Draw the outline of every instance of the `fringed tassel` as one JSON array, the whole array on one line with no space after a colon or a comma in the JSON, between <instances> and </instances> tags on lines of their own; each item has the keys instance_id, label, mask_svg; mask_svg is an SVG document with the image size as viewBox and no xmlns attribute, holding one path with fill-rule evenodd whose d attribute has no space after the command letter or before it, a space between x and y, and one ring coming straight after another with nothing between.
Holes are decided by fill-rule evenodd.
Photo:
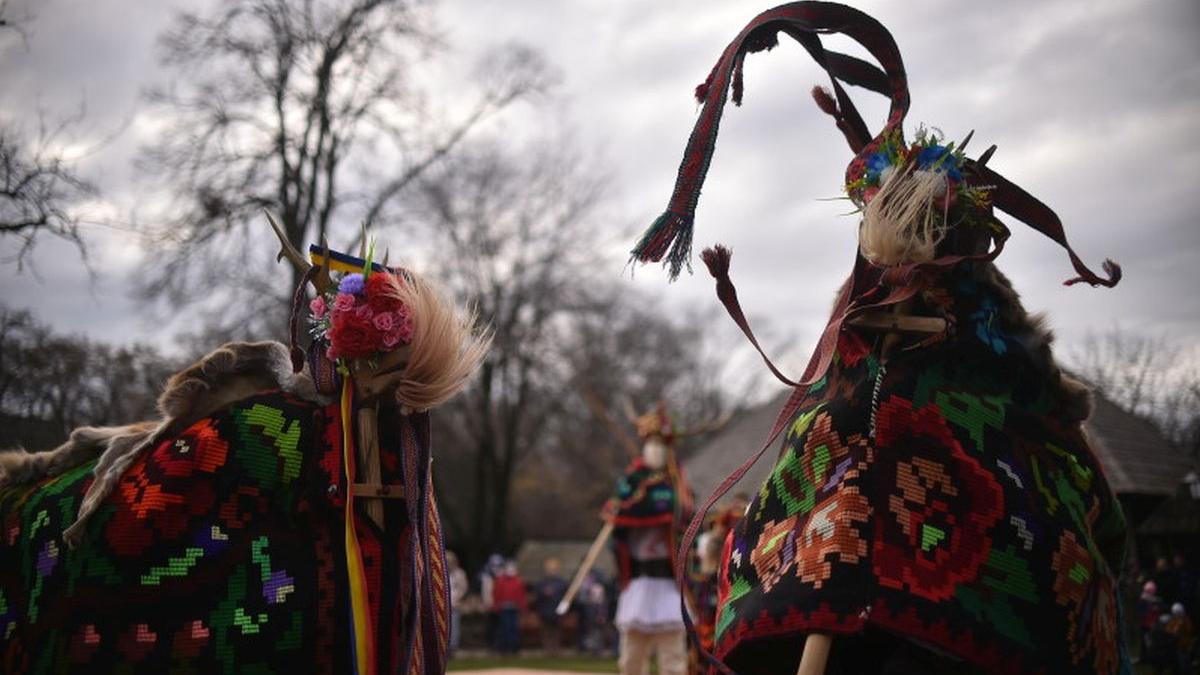
<instances>
[{"instance_id":1,"label":"fringed tassel","mask_svg":"<svg viewBox=\"0 0 1200 675\"><path fill-rule=\"evenodd\" d=\"M657 218L647 230L631 252L631 260L642 262L658 262L666 259L665 265L669 267L669 278L672 282L677 279L685 264L691 272L691 261L693 218L667 211Z\"/></svg>"},{"instance_id":2,"label":"fringed tassel","mask_svg":"<svg viewBox=\"0 0 1200 675\"><path fill-rule=\"evenodd\" d=\"M836 102L831 94L824 88L820 86L814 86L810 93L817 105L822 111L836 119L840 119L841 115Z\"/></svg>"},{"instance_id":3,"label":"fringed tassel","mask_svg":"<svg viewBox=\"0 0 1200 675\"><path fill-rule=\"evenodd\" d=\"M860 251L866 259L877 265L886 266L927 262L934 258L936 246L945 235L946 202L943 198L949 188L946 176L936 172L907 170L902 173L895 170L883 180L883 185L866 206L859 234ZM939 210L943 217L937 218Z\"/></svg>"},{"instance_id":4,"label":"fringed tassel","mask_svg":"<svg viewBox=\"0 0 1200 675\"><path fill-rule=\"evenodd\" d=\"M701 254L701 258L709 272L719 282L728 278L728 274L731 260L731 250L720 244L718 244L710 248L705 249Z\"/></svg>"},{"instance_id":5,"label":"fringed tassel","mask_svg":"<svg viewBox=\"0 0 1200 675\"><path fill-rule=\"evenodd\" d=\"M1064 285L1069 286L1079 283L1087 283L1093 286L1103 286L1109 288L1115 287L1119 282L1123 275L1120 265L1110 259L1105 259L1102 264L1102 268L1107 278L1103 278L1093 274L1083 275L1064 281Z\"/></svg>"}]
</instances>

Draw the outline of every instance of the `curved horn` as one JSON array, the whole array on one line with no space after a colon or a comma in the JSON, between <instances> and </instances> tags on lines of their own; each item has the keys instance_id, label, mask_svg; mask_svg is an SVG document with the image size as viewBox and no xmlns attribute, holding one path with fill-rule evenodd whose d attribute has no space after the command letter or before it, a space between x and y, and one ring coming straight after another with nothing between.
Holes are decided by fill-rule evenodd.
<instances>
[{"instance_id":1,"label":"curved horn","mask_svg":"<svg viewBox=\"0 0 1200 675\"><path fill-rule=\"evenodd\" d=\"M286 257L298 270L302 278L312 266L310 262L291 244L282 228L271 215L270 212L264 209L264 213L276 235L280 241L281 247L276 259L280 261Z\"/></svg>"}]
</instances>

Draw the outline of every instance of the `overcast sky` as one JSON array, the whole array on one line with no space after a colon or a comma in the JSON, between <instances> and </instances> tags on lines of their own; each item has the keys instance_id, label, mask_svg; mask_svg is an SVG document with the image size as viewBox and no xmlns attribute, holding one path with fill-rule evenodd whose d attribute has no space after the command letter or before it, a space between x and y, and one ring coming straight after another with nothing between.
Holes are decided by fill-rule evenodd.
<instances>
[{"instance_id":1,"label":"overcast sky","mask_svg":"<svg viewBox=\"0 0 1200 675\"><path fill-rule=\"evenodd\" d=\"M1200 226L1200 4L1193 0L1035 1L966 4L949 0L856 3L890 28L904 56L913 98L908 131L923 121L958 139L974 128L973 150L999 145L991 166L1054 207L1078 252L1094 270L1106 256L1122 263L1126 278L1115 290L1060 286L1073 272L1062 250L1028 228L1010 222L1014 237L999 262L1033 311L1047 311L1067 350L1090 329L1113 326L1170 336L1185 346L1200 343ZM67 116L86 100L88 122L70 139L84 173L99 184L103 198L81 207L98 280L91 285L71 246L46 238L34 257L39 276L0 266L6 304L29 307L57 327L117 343L139 339L169 345L170 334L140 310L130 296L130 270L153 262L153 254L126 228L138 202L155 198L140 191L131 166L137 146L152 140L156 121L143 109L138 93L165 76L156 66L155 39L179 6L204 6L204 2L24 0L36 16L27 46L8 36L0 44L0 115L33 126L39 106L51 116ZM697 107L690 95L731 38L767 3L723 0L507 0L503 2L451 0L434 5L451 48L443 67L454 74L492 43L516 40L538 47L563 78L552 104L615 180L608 210L613 214L612 275L619 276L636 232L664 209ZM795 337L786 363L797 371L826 319L832 295L853 262L855 219L841 215L846 203L819 200L837 196L849 152L830 120L813 106L807 90L826 79L800 47L787 41L772 52L748 57L744 107L729 107L696 220L696 247L722 242L734 249L733 276L749 316L769 319L775 332ZM668 312L718 307L710 280L697 260L697 274L670 285L659 267L641 268L627 283L660 296ZM883 117L883 98L851 90L870 127L877 129ZM538 132L519 111L494 123L525 135ZM711 312L713 330L727 336L735 330L723 315ZM442 93L451 104L456 80L450 74ZM0 238L0 257L12 253L14 242Z\"/></svg>"}]
</instances>

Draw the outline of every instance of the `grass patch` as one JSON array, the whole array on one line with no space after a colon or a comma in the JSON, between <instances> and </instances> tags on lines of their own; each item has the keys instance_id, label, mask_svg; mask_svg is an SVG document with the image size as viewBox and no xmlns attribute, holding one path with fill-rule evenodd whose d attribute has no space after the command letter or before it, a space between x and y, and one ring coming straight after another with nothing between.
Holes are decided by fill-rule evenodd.
<instances>
[{"instance_id":1,"label":"grass patch","mask_svg":"<svg viewBox=\"0 0 1200 675\"><path fill-rule=\"evenodd\" d=\"M594 673L618 673L616 660L612 658L588 657L547 657L541 656L519 657L497 657L490 656L475 658L455 658L448 663L448 671L468 671L498 668L522 668L540 670L551 670Z\"/></svg>"}]
</instances>

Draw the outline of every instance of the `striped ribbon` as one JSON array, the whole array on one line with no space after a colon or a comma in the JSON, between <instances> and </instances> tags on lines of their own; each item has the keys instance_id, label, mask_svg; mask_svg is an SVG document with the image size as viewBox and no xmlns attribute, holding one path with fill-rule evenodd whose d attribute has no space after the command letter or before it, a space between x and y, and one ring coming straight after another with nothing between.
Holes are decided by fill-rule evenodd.
<instances>
[{"instance_id":1,"label":"striped ribbon","mask_svg":"<svg viewBox=\"0 0 1200 675\"><path fill-rule=\"evenodd\" d=\"M356 478L353 415L353 386L350 376L345 376L343 381L340 407L343 437L343 456L346 478L345 521L345 547L350 596L351 626L352 631L351 640L356 675L376 675L376 667L374 643L374 633L369 612L364 566L355 526L354 495L354 485Z\"/></svg>"}]
</instances>

